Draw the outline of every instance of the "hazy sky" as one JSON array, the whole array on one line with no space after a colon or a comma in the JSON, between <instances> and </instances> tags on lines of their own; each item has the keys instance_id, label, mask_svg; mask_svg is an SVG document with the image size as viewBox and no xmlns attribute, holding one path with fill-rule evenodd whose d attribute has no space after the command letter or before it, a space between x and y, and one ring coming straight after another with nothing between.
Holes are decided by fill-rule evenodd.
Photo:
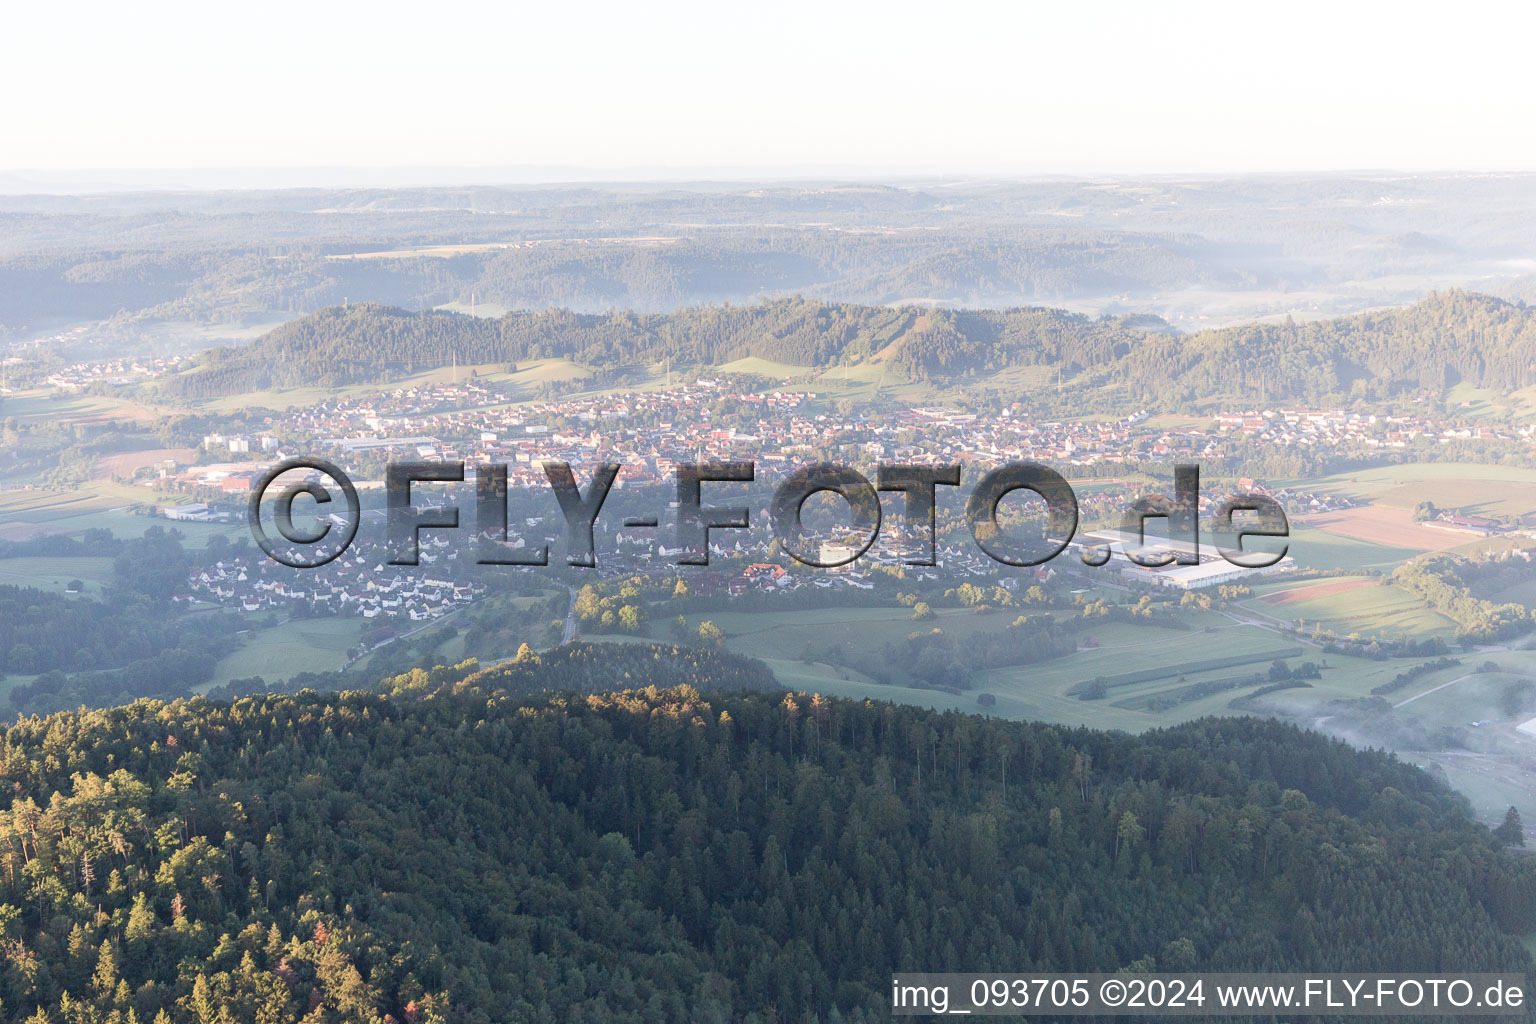
<instances>
[{"instance_id":1,"label":"hazy sky","mask_svg":"<svg viewBox=\"0 0 1536 1024\"><path fill-rule=\"evenodd\" d=\"M261 167L523 167L704 173L841 171L1027 173L1404 169L1536 170L1536 90L1529 77L1536 4L1278 3L868 3L497 3L113 3L8 5L0 48L0 170Z\"/></svg>"}]
</instances>

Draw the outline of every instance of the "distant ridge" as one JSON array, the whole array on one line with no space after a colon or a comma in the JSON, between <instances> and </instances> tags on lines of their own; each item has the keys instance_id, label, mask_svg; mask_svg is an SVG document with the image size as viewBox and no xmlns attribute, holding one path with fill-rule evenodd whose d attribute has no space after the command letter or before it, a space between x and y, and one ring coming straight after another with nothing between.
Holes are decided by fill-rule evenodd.
<instances>
[{"instance_id":1,"label":"distant ridge","mask_svg":"<svg viewBox=\"0 0 1536 1024\"><path fill-rule=\"evenodd\" d=\"M798 298L686 308L667 314L633 313L513 312L494 320L441 311L413 312L375 304L332 307L283 325L248 346L219 348L204 355L201 369L168 385L174 397L201 398L272 387L371 382L451 364L497 363L560 356L600 369L670 360L676 365L716 366L745 356L816 368L875 359L910 378L939 380L986 374L1012 366L1058 366L1069 378L1089 370L1096 384L1113 388L1126 397L1188 402L1223 395L1262 396L1264 401L1381 398L1424 390L1441 390L1460 381L1509 391L1536 383L1536 311L1494 297L1455 290L1432 294L1412 306L1305 323L1256 323L1178 336L1153 317L1091 318L1059 310L1031 307L985 310L926 309L829 303Z\"/></svg>"}]
</instances>

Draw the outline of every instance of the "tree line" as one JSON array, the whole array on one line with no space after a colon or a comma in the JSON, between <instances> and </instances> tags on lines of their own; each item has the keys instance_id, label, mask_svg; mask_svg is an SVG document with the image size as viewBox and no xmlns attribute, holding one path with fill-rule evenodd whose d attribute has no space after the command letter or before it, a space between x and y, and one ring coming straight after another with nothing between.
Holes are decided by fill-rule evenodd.
<instances>
[{"instance_id":1,"label":"tree line","mask_svg":"<svg viewBox=\"0 0 1536 1024\"><path fill-rule=\"evenodd\" d=\"M381 381L436 367L564 357L598 369L659 362L711 366L750 356L787 364L820 367L876 358L910 379L949 379L1020 366L1042 366L1113 389L1127 401L1157 399L1179 404L1225 395L1254 400L1386 399L1466 382L1509 390L1530 385L1536 360L1536 314L1519 304L1453 290L1406 308L1303 323L1265 323L1180 335L1145 317L1087 317L1049 308L954 310L836 304L801 298L773 299L750 305L701 306L664 313L613 312L585 314L562 309L510 312L496 320L439 311L414 312L373 304L332 307L280 326L253 344L211 350L199 371L165 383L171 397L199 398L271 387Z\"/></svg>"}]
</instances>

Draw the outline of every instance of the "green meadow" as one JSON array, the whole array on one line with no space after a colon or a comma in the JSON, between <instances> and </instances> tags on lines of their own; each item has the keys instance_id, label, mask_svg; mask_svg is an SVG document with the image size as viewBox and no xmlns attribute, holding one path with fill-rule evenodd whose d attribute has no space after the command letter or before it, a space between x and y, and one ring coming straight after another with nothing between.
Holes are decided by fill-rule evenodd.
<instances>
[{"instance_id":1,"label":"green meadow","mask_svg":"<svg viewBox=\"0 0 1536 1024\"><path fill-rule=\"evenodd\" d=\"M1256 597L1241 601L1241 608L1285 625L1304 619L1307 624L1318 623L1340 635L1358 634L1362 636L1439 636L1448 641L1453 640L1457 626L1452 620L1428 608L1422 600L1393 585L1382 582L1373 582L1364 586L1317 597L1277 604Z\"/></svg>"},{"instance_id":2,"label":"green meadow","mask_svg":"<svg viewBox=\"0 0 1536 1024\"><path fill-rule=\"evenodd\" d=\"M241 644L218 662L211 680L197 689L201 691L238 679L259 676L270 682L284 680L305 671L326 671L343 668L347 661L347 652L374 625L366 620L354 618L299 620L251 629L239 635Z\"/></svg>"},{"instance_id":3,"label":"green meadow","mask_svg":"<svg viewBox=\"0 0 1536 1024\"><path fill-rule=\"evenodd\" d=\"M0 584L34 587L60 593L66 592L69 583L78 579L84 586L80 592L92 596L99 596L111 581L113 574L113 558L88 556L84 557L26 557L0 560Z\"/></svg>"}]
</instances>

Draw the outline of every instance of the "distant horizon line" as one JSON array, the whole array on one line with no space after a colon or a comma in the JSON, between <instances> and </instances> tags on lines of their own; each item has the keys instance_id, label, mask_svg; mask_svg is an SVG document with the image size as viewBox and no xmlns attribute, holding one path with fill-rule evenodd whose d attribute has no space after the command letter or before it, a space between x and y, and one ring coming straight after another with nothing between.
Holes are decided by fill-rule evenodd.
<instances>
[{"instance_id":1,"label":"distant horizon line","mask_svg":"<svg viewBox=\"0 0 1536 1024\"><path fill-rule=\"evenodd\" d=\"M751 165L722 166L648 165L604 167L554 164L546 165L314 165L135 168L34 168L0 169L0 195L79 195L146 192L267 191L310 189L559 188L582 187L737 186L745 184L911 185L918 183L1007 183L1121 180L1158 181L1269 179L1454 178L1514 178L1536 176L1536 169L1465 169L1330 168L1270 170L1199 170L1137 171L1108 169L1050 170L859 166Z\"/></svg>"}]
</instances>

